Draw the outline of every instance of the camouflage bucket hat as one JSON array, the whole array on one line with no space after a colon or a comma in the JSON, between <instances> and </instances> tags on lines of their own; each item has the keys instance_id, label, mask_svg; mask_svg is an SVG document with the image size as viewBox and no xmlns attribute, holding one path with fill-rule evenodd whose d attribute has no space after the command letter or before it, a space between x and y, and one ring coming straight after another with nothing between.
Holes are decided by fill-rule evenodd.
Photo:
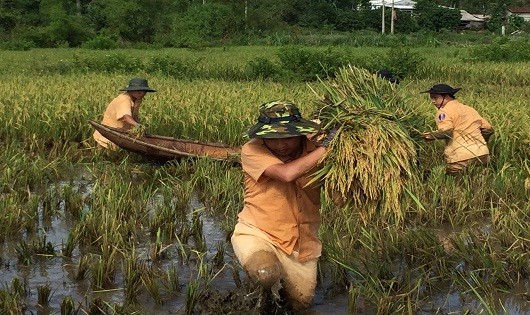
<instances>
[{"instance_id":1,"label":"camouflage bucket hat","mask_svg":"<svg viewBox=\"0 0 530 315\"><path fill-rule=\"evenodd\" d=\"M320 129L320 125L314 122L302 118L298 109L293 103L286 101L274 101L260 105L258 122L250 128L247 134L250 138L285 138L310 134L318 132Z\"/></svg>"}]
</instances>

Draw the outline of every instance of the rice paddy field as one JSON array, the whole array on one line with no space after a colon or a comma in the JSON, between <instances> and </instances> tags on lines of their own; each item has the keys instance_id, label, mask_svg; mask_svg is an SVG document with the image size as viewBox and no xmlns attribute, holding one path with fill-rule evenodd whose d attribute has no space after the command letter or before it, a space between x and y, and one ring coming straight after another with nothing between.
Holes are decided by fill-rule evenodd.
<instances>
[{"instance_id":1,"label":"rice paddy field","mask_svg":"<svg viewBox=\"0 0 530 315\"><path fill-rule=\"evenodd\" d=\"M205 159L176 161L161 165L125 151L105 152L96 147L88 120L100 120L107 104L132 77L145 76L158 92L147 94L140 111L149 133L236 145L245 143L244 132L254 123L260 103L283 98L295 102L309 119L327 81L270 80L248 77L248 63L257 58L277 59L279 47L229 47L198 50L121 50L116 52L65 49L0 52L0 314L238 314L259 313L259 290L250 283L232 251L229 238L244 200L241 167ZM530 108L530 63L478 62L464 58L470 47L456 47L411 49L426 60L414 73L403 79L395 91L420 118L414 128L425 131L434 129L435 109L426 94L418 94L439 82L462 88L457 99L477 109L496 129L489 142L493 163L487 167L474 168L459 178L444 175L443 142L418 143L417 181L410 186L409 197L395 212L366 215L362 207L339 209L323 194L321 237L324 249L319 266L319 282L313 308L307 314L530 314ZM348 48L359 60L386 51L382 48ZM273 304L266 314L290 314L289 309ZM383 184L393 187L393 178L382 178ZM148 60L152 67L139 66Z\"/></svg>"}]
</instances>

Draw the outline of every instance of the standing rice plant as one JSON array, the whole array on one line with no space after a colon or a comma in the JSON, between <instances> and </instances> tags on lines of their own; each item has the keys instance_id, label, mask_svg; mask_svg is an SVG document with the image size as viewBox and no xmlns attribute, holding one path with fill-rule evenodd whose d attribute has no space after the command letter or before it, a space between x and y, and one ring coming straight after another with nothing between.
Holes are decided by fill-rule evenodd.
<instances>
[{"instance_id":1,"label":"standing rice plant","mask_svg":"<svg viewBox=\"0 0 530 315\"><path fill-rule=\"evenodd\" d=\"M219 270L217 274L213 274L212 265L206 261L206 253L194 251L197 256L197 273L195 278L190 279L186 289L186 305L185 310L186 314L194 314L195 308L200 301L204 298L205 294L210 286L211 282L223 269Z\"/></svg>"},{"instance_id":2,"label":"standing rice plant","mask_svg":"<svg viewBox=\"0 0 530 315\"><path fill-rule=\"evenodd\" d=\"M141 288L141 280L142 272L140 266L139 268L140 262L136 253L134 246L129 255L124 258L125 262L124 263L123 271L124 277L124 297L127 302L136 302L139 292Z\"/></svg>"},{"instance_id":3,"label":"standing rice plant","mask_svg":"<svg viewBox=\"0 0 530 315\"><path fill-rule=\"evenodd\" d=\"M530 273L530 244L528 241L530 238L530 204L526 204L519 206L516 204L511 205L507 204L492 210L492 233L494 232L502 247L508 249L503 254L506 260L506 269L510 270L517 282L527 277Z\"/></svg>"},{"instance_id":4,"label":"standing rice plant","mask_svg":"<svg viewBox=\"0 0 530 315\"><path fill-rule=\"evenodd\" d=\"M24 297L28 295L30 291L28 281L26 277L23 282L18 278L14 278L12 281L11 291L15 294L21 297Z\"/></svg>"},{"instance_id":5,"label":"standing rice plant","mask_svg":"<svg viewBox=\"0 0 530 315\"><path fill-rule=\"evenodd\" d=\"M474 310L479 314L486 313L484 314L492 315L505 314L503 313L498 313L496 309L497 303L495 299L496 289L492 284L485 281L481 277L476 275L475 272L471 272L468 276L462 273L457 273L455 280L455 282L462 286L464 288L463 292L470 291L480 303L482 309ZM499 303L501 308L504 308L501 303Z\"/></svg>"},{"instance_id":6,"label":"standing rice plant","mask_svg":"<svg viewBox=\"0 0 530 315\"><path fill-rule=\"evenodd\" d=\"M0 314L13 315L21 315L25 314L26 305L20 297L13 293L8 290L0 289Z\"/></svg>"},{"instance_id":7,"label":"standing rice plant","mask_svg":"<svg viewBox=\"0 0 530 315\"><path fill-rule=\"evenodd\" d=\"M46 257L51 257L55 256L56 252L55 251L54 246L51 242L47 241L47 236L45 235L41 235L43 236L39 236L37 240L32 243L33 251L36 255L38 255Z\"/></svg>"},{"instance_id":8,"label":"standing rice plant","mask_svg":"<svg viewBox=\"0 0 530 315\"><path fill-rule=\"evenodd\" d=\"M42 306L48 306L51 299L51 286L50 284L46 284L37 287L38 297L38 304Z\"/></svg>"},{"instance_id":9,"label":"standing rice plant","mask_svg":"<svg viewBox=\"0 0 530 315\"><path fill-rule=\"evenodd\" d=\"M226 249L225 244L223 241L217 241L216 244L216 248L217 250L213 258L212 257L212 262L215 267L219 268L224 265L224 257L226 253Z\"/></svg>"},{"instance_id":10,"label":"standing rice plant","mask_svg":"<svg viewBox=\"0 0 530 315\"><path fill-rule=\"evenodd\" d=\"M181 286L179 282L179 274L178 267L174 265L173 265L167 269L162 282L164 286L169 294L176 294L176 293L181 291Z\"/></svg>"},{"instance_id":11,"label":"standing rice plant","mask_svg":"<svg viewBox=\"0 0 530 315\"><path fill-rule=\"evenodd\" d=\"M102 255L98 255L98 259L90 267L92 278L91 284L93 289L100 290L109 288L114 282L116 274L116 262L120 254L119 249L106 241L105 240L101 246Z\"/></svg>"},{"instance_id":12,"label":"standing rice plant","mask_svg":"<svg viewBox=\"0 0 530 315\"><path fill-rule=\"evenodd\" d=\"M221 163L220 162L204 159L197 162L197 170L193 175L199 189L199 197L208 208L210 210L221 219L221 227L227 234L231 233L237 221L237 214L243 206L243 181L241 169L228 163Z\"/></svg>"},{"instance_id":13,"label":"standing rice plant","mask_svg":"<svg viewBox=\"0 0 530 315\"><path fill-rule=\"evenodd\" d=\"M87 313L92 315L93 314L102 314L100 315L108 314L112 314L113 312L112 308L109 304L109 303L98 297L91 301L90 301Z\"/></svg>"},{"instance_id":14,"label":"standing rice plant","mask_svg":"<svg viewBox=\"0 0 530 315\"><path fill-rule=\"evenodd\" d=\"M161 233L160 229L159 229L156 234L156 238L154 242L149 245L149 255L150 259L154 261L158 261L169 257L169 253L166 250L174 245L170 245L164 246L163 242L164 238Z\"/></svg>"},{"instance_id":15,"label":"standing rice plant","mask_svg":"<svg viewBox=\"0 0 530 315\"><path fill-rule=\"evenodd\" d=\"M240 271L241 272L243 272L241 265L237 263L231 262L230 264L229 262L230 271L235 284L236 288L241 288L243 283L241 279Z\"/></svg>"},{"instance_id":16,"label":"standing rice plant","mask_svg":"<svg viewBox=\"0 0 530 315\"><path fill-rule=\"evenodd\" d=\"M9 235L20 232L24 230L29 233L36 231L38 212L37 211L39 201L38 198L33 195L27 199L19 194L0 194L0 239L2 239Z\"/></svg>"},{"instance_id":17,"label":"standing rice plant","mask_svg":"<svg viewBox=\"0 0 530 315\"><path fill-rule=\"evenodd\" d=\"M315 174L315 180L325 179L324 188L327 196L348 211L355 211L363 222L370 222L374 220L386 222L403 222L409 210L407 204L403 202L405 194L415 189L406 189L417 182L416 160L417 156L415 143L411 136L411 132L416 132L415 123L418 119L410 108L399 96L394 85L363 69L351 66L340 69L335 79L328 81L320 80L320 89L324 91L324 96L319 96L320 92L314 91L319 98L317 102L317 116L326 131L339 126L338 136L332 141L322 169Z\"/></svg>"},{"instance_id":18,"label":"standing rice plant","mask_svg":"<svg viewBox=\"0 0 530 315\"><path fill-rule=\"evenodd\" d=\"M79 313L80 308L80 304L77 309L75 307L75 303L71 296L66 296L61 303L60 308L60 314L63 315L74 315Z\"/></svg>"},{"instance_id":19,"label":"standing rice plant","mask_svg":"<svg viewBox=\"0 0 530 315\"><path fill-rule=\"evenodd\" d=\"M207 247L205 238L203 230L203 222L201 218L202 213L204 212L204 208L195 210L192 214L192 227L191 232L193 237L196 250L201 253L207 253Z\"/></svg>"},{"instance_id":20,"label":"standing rice plant","mask_svg":"<svg viewBox=\"0 0 530 315\"><path fill-rule=\"evenodd\" d=\"M185 314L189 315L194 314L195 314L195 308L200 299L203 292L201 286L200 280L198 279L192 279L188 284L186 290L186 297Z\"/></svg>"},{"instance_id":21,"label":"standing rice plant","mask_svg":"<svg viewBox=\"0 0 530 315\"><path fill-rule=\"evenodd\" d=\"M0 314L19 315L25 314L26 306L24 300L27 295L29 291L27 286L28 286L26 281L22 282L19 278L14 278L12 281L11 288L0 289Z\"/></svg>"},{"instance_id":22,"label":"standing rice plant","mask_svg":"<svg viewBox=\"0 0 530 315\"><path fill-rule=\"evenodd\" d=\"M82 227L81 225L78 225L69 232L66 244L63 244L61 252L63 256L67 257L71 257L73 252L75 248L79 242L79 238L80 234L79 229L83 228Z\"/></svg>"},{"instance_id":23,"label":"standing rice plant","mask_svg":"<svg viewBox=\"0 0 530 315\"><path fill-rule=\"evenodd\" d=\"M54 187L46 192L44 197L42 201L42 213L43 219L48 219L59 211L61 200L60 192L58 191L58 187Z\"/></svg>"},{"instance_id":24,"label":"standing rice plant","mask_svg":"<svg viewBox=\"0 0 530 315\"><path fill-rule=\"evenodd\" d=\"M103 257L98 255L98 259L93 261L93 262L89 267L90 272L91 276L91 286L92 290L104 290L106 281L105 280L105 266L109 266L105 262Z\"/></svg>"},{"instance_id":25,"label":"standing rice plant","mask_svg":"<svg viewBox=\"0 0 530 315\"><path fill-rule=\"evenodd\" d=\"M15 248L15 250L17 254L18 262L24 265L29 265L34 261L32 257L33 255L33 249L26 241L22 240L20 243L20 245Z\"/></svg>"},{"instance_id":26,"label":"standing rice plant","mask_svg":"<svg viewBox=\"0 0 530 315\"><path fill-rule=\"evenodd\" d=\"M161 305L163 302L161 293L159 287L159 282L160 276L158 272L153 268L153 265L149 265L144 262L139 265L141 276L141 280L143 284L150 296L154 299L155 303Z\"/></svg>"},{"instance_id":27,"label":"standing rice plant","mask_svg":"<svg viewBox=\"0 0 530 315\"><path fill-rule=\"evenodd\" d=\"M90 253L83 256L79 259L77 271L75 276L75 280L84 280L86 277L90 269L91 264L93 259L92 254L91 255Z\"/></svg>"},{"instance_id":28,"label":"standing rice plant","mask_svg":"<svg viewBox=\"0 0 530 315\"><path fill-rule=\"evenodd\" d=\"M350 314L354 314L360 312L362 312L360 303L358 302L360 295L359 289L351 283L348 288L348 311Z\"/></svg>"},{"instance_id":29,"label":"standing rice plant","mask_svg":"<svg viewBox=\"0 0 530 315\"><path fill-rule=\"evenodd\" d=\"M149 225L150 233L153 234L161 232L164 237L171 239L176 231L177 227L181 226L182 222L186 220L186 213L189 206L189 201L194 192L194 187L192 183L188 181L184 181L177 179L170 178L165 181L170 181L170 185L163 182L164 185L161 189L161 195L150 219Z\"/></svg>"},{"instance_id":30,"label":"standing rice plant","mask_svg":"<svg viewBox=\"0 0 530 315\"><path fill-rule=\"evenodd\" d=\"M62 197L64 201L64 212L70 214L75 219L80 219L83 213L84 199L83 195L71 185L64 185L62 192Z\"/></svg>"}]
</instances>

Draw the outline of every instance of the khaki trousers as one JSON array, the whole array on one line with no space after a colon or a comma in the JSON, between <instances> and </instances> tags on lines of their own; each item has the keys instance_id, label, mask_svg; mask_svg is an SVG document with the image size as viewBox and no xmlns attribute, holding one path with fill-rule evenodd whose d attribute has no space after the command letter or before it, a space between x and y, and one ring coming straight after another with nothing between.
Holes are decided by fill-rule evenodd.
<instances>
[{"instance_id":1,"label":"khaki trousers","mask_svg":"<svg viewBox=\"0 0 530 315\"><path fill-rule=\"evenodd\" d=\"M317 266L318 258L302 263L297 261L298 255L298 251L293 251L292 255L288 255L274 245L270 240L267 235L257 228L239 221L235 227L231 240L235 254L247 272L251 273L248 269L247 263L253 254L262 251L266 251L272 253L277 257L280 264L282 284L288 296L287 298L295 309L304 309L310 307L315 292L317 272Z\"/></svg>"},{"instance_id":2,"label":"khaki trousers","mask_svg":"<svg viewBox=\"0 0 530 315\"><path fill-rule=\"evenodd\" d=\"M450 163L447 164L446 169L446 173L451 175L455 175L461 173L467 166L472 165L484 165L488 164L490 160L490 156L488 155L483 155L470 159L456 162Z\"/></svg>"}]
</instances>

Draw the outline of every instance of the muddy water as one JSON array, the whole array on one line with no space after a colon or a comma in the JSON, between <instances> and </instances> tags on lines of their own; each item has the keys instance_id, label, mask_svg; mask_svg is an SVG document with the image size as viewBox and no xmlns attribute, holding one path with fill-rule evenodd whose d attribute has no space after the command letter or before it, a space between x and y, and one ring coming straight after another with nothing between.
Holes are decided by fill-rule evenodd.
<instances>
[{"instance_id":1,"label":"muddy water","mask_svg":"<svg viewBox=\"0 0 530 315\"><path fill-rule=\"evenodd\" d=\"M9 289L14 278L18 278L24 283L28 291L25 300L27 314L60 314L60 306L64 298L71 297L82 310L87 310L89 301L100 298L112 305L124 305L124 289L118 285L100 292L94 292L91 288L88 280L79 281L75 280L81 253L77 246L71 257L36 257L30 265L26 266L18 262L16 249L20 244L20 238L7 238L0 246L0 260L1 264L0 283L3 289ZM174 297L164 298L163 304L159 305L148 295L140 295L138 302L146 312L153 314L181 314L185 312L185 287L189 279L195 278L197 272L188 265L181 262L176 258L159 263L158 267L165 270L171 266L178 266L179 280L183 290ZM46 235L46 241L54 245L55 252L59 254L63 243L66 243L72 224L65 219L62 214L53 216L52 220L44 220L40 212L37 235ZM309 314L347 314L347 298L345 294L330 298L324 298L323 288L319 288L315 301L315 306ZM215 254L217 243L226 241L225 233L220 229L218 220L204 212L201 216L203 223L203 231L207 247L210 251L206 256ZM220 292L237 290L232 273L227 270L218 275L212 282L212 287ZM44 307L38 304L38 294L37 287L46 285L51 287L52 295L48 306ZM91 181L77 181L75 184L76 190L86 195L91 193ZM190 202L190 211L199 211L205 207L195 196ZM235 260L231 247L227 243L224 262L229 263ZM122 272L118 272L114 283L123 284ZM25 235L24 239L29 245L37 236ZM146 253L148 250L146 246L137 250ZM245 278L244 274L240 271L240 277ZM66 183L56 183L61 187ZM57 189L52 185L47 189Z\"/></svg>"},{"instance_id":2,"label":"muddy water","mask_svg":"<svg viewBox=\"0 0 530 315\"><path fill-rule=\"evenodd\" d=\"M88 302L98 297L112 305L122 305L124 301L124 289L118 285L102 292L93 292L88 281L75 281L77 265L81 256L79 249L74 250L72 257L41 257L27 267L17 262L17 254L15 249L20 243L19 239L11 238L0 244L0 259L1 265L0 284L7 288L15 277L25 281L28 291L26 300L26 314L59 314L60 305L65 297L71 297L83 309L87 309ZM183 288L181 292L173 297L164 297L163 304L156 304L152 298L146 295L141 295L138 301L145 311L152 314L182 314L185 310L185 284L196 276L196 271L176 258L163 261L158 267L166 269L171 266L178 266L179 281ZM433 296L417 314L473 314L481 309L480 302L469 295L464 300L459 292L453 292L450 288L440 288L440 292ZM331 297L325 294L328 288L325 284L319 284L312 308L303 314L348 314L348 296L344 291ZM525 294L530 291L530 284L525 281L512 290L497 296L503 306L498 309L498 314L530 314L530 306ZM46 235L46 241L52 243L58 253L66 241L71 227L70 223L59 215L50 220L39 219L39 235ZM225 233L220 229L218 220L204 211L201 216L203 223L203 231L209 255L215 254L217 243L226 242ZM237 286L229 270L224 270L213 281L211 286L220 292L235 291ZM48 308L38 305L37 287L49 284L53 293ZM90 181L78 181L75 186L84 194L90 194ZM195 196L190 202L190 209L199 211L205 207ZM230 245L227 243L224 261L229 264L235 259ZM360 314L376 314L374 309L365 306L358 310ZM118 272L114 283L123 284L122 273ZM147 248L140 247L139 251L148 252ZM32 241L28 236L27 243ZM241 278L246 277L241 272Z\"/></svg>"}]
</instances>

